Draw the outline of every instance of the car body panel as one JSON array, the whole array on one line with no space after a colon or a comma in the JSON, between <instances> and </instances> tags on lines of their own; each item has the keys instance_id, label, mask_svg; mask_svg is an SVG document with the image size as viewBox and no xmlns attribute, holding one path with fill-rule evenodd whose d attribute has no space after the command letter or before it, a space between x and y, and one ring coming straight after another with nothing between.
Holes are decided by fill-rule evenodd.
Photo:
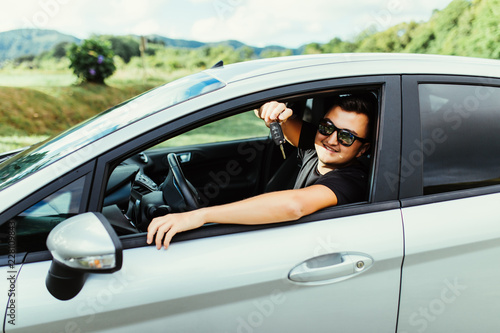
<instances>
[{"instance_id":1,"label":"car body panel","mask_svg":"<svg viewBox=\"0 0 500 333\"><path fill-rule=\"evenodd\" d=\"M391 331L395 329L399 292L400 271L403 252L401 216L398 210L387 211L261 230L175 243L167 251L148 246L124 251L123 269L110 275L90 274L82 291L73 300L59 301L47 292L42 278L49 268L50 261L27 265L21 269L18 285L24 287L16 300L24 306L15 327L9 325L6 332L64 331L68 327L92 331L120 332L125 325L129 330L163 327L172 332L187 332L240 331L249 330L272 331L283 329L290 331L302 331L314 324L316 332L331 332L332 325L344 332L356 332L373 329L375 322L378 331ZM373 265L361 274L321 285L307 285L291 282L287 277L290 271L302 261L329 253L358 252L367 254L373 258ZM362 322L356 321L360 316L366 319Z\"/></svg>"},{"instance_id":2,"label":"car body panel","mask_svg":"<svg viewBox=\"0 0 500 333\"><path fill-rule=\"evenodd\" d=\"M223 81L229 83L250 79L265 80L266 76L293 74L294 79L285 82L293 82L302 77L294 75L295 70L309 72L312 80L316 71L320 75L321 71L328 73L329 78L348 76L367 75L410 74L437 74L485 76L499 77L499 71L491 66L499 66L496 60L465 57L453 57L436 55L416 54L354 53L350 54L330 54L306 55L278 58L261 59L256 61L227 65L228 71L223 71L221 67L208 70L208 72Z\"/></svg>"},{"instance_id":3,"label":"car body panel","mask_svg":"<svg viewBox=\"0 0 500 333\"><path fill-rule=\"evenodd\" d=\"M500 254L500 215L496 206L500 197L499 193L408 207L402 210L405 232L405 256L402 277L400 315L398 331L405 332L441 332L445 331L462 332L469 332L479 329L483 331L495 331L500 325L500 320L497 315L500 310L498 282L500 278L500 265L498 261Z\"/></svg>"},{"instance_id":4,"label":"car body panel","mask_svg":"<svg viewBox=\"0 0 500 333\"><path fill-rule=\"evenodd\" d=\"M420 121L419 84L446 85L450 87L470 86L485 89L500 86L498 65L491 64L491 72L496 79L477 76L454 76L428 75L402 76L404 118L401 184L402 213L405 232L405 255L402 275L400 313L397 332L468 332L476 330L487 331L496 331L500 324L497 314L500 307L498 300L500 269L496 259L500 254L500 226L498 222L500 216L497 208L499 186L495 185L423 195L425 187L423 161L432 154L434 159L441 156L437 145L453 142L458 137L463 137L473 145L477 152L486 156L496 153L493 145L485 147L471 139L474 135L467 137L453 121L444 121L435 129L445 132L447 140L430 143L427 138L427 147L418 147L422 142L422 130L427 123ZM477 119L469 119L471 113L482 114L478 104L475 108L466 106L467 113L462 113L458 100L487 100L482 90L473 90L475 95L454 94L461 98L452 99L454 104L445 110L449 116L453 110L462 120L474 123ZM464 145L453 144L458 151L449 158L473 159ZM443 169L450 172L440 177L450 176L455 162L443 160L449 167ZM439 169L439 165L431 169L427 166L427 176L431 170L435 174ZM474 172L483 171L478 160ZM484 124L478 131L482 132L488 124ZM418 163L417 153L424 157ZM469 173L463 170L465 180ZM425 130L434 128L430 126Z\"/></svg>"}]
</instances>

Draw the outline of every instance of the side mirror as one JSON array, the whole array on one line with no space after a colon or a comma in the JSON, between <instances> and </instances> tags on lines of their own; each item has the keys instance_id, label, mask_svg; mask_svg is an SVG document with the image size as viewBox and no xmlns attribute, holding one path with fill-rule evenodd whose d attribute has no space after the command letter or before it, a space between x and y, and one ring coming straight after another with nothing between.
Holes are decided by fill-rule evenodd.
<instances>
[{"instance_id":1,"label":"side mirror","mask_svg":"<svg viewBox=\"0 0 500 333\"><path fill-rule=\"evenodd\" d=\"M47 240L47 246L53 258L46 280L47 289L53 296L61 300L69 300L78 294L83 286L88 272L97 273L111 273L121 269L123 252L121 242L107 219L100 213L89 212L72 217L56 226L49 234Z\"/></svg>"}]
</instances>

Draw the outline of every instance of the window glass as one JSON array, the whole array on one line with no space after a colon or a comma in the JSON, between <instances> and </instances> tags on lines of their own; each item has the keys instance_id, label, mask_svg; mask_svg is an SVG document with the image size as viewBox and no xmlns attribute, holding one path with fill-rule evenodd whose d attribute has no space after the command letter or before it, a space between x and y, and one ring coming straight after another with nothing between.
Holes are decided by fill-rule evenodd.
<instances>
[{"instance_id":1,"label":"window glass","mask_svg":"<svg viewBox=\"0 0 500 333\"><path fill-rule=\"evenodd\" d=\"M245 112L207 124L168 140L155 147L175 147L193 145L198 144L220 142L251 138L261 137L269 135L269 129L264 125L263 121L256 117L253 110Z\"/></svg>"},{"instance_id":2,"label":"window glass","mask_svg":"<svg viewBox=\"0 0 500 333\"><path fill-rule=\"evenodd\" d=\"M7 187L23 178L77 150L109 134L134 122L149 116L159 111L185 101L222 88L226 85L205 72L191 75L156 88L107 110L68 130L51 139L35 145L0 164L0 189Z\"/></svg>"},{"instance_id":3,"label":"window glass","mask_svg":"<svg viewBox=\"0 0 500 333\"><path fill-rule=\"evenodd\" d=\"M85 177L82 177L53 193L35 204L24 211L7 223L4 223L0 228L1 236L8 235L14 225L15 226L16 252L37 251L46 249L45 241L48 233L58 224L64 220L79 213L85 179ZM0 249L0 254L6 254L9 249L8 241L2 237Z\"/></svg>"},{"instance_id":4,"label":"window glass","mask_svg":"<svg viewBox=\"0 0 500 333\"><path fill-rule=\"evenodd\" d=\"M500 88L484 86L433 84L420 84L419 89L419 98L422 128L422 140L421 144L423 160L423 177L424 193L426 194L491 185L500 183L500 126ZM415 147L421 147L417 141Z\"/></svg>"}]
</instances>

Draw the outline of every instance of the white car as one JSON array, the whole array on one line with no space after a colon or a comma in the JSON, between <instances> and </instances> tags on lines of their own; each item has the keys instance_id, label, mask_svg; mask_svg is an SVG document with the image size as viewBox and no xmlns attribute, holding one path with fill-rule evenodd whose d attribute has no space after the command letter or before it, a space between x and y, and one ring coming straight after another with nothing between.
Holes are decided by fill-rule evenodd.
<instances>
[{"instance_id":1,"label":"white car","mask_svg":"<svg viewBox=\"0 0 500 333\"><path fill-rule=\"evenodd\" d=\"M0 204L1 262L0 305L4 307L3 332L174 332L493 332L500 328L500 211L496 209L500 199L500 60L408 54L333 54L266 59L214 67L152 90L103 113L51 139L5 158L0 165ZM325 97L365 90L377 95L379 106L372 149L365 159L371 169L367 201L325 209L295 221L261 226L223 225L213 224L176 235L167 251L146 243L146 227L153 217L205 205L222 204L269 191L288 188L297 166L294 147L285 145L285 161L265 125L251 111L269 100L287 101L304 120L314 123L322 118Z\"/></svg>"}]
</instances>

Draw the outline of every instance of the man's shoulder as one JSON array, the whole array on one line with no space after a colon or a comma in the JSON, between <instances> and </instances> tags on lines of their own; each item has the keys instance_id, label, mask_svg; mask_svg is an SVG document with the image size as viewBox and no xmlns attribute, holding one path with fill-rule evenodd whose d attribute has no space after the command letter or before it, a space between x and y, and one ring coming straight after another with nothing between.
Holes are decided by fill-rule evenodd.
<instances>
[{"instance_id":1,"label":"man's shoulder","mask_svg":"<svg viewBox=\"0 0 500 333\"><path fill-rule=\"evenodd\" d=\"M336 176L343 175L364 175L368 174L369 169L367 165L363 163L357 162L341 168L338 168L324 174L324 176L331 176L329 177L336 175Z\"/></svg>"},{"instance_id":2,"label":"man's shoulder","mask_svg":"<svg viewBox=\"0 0 500 333\"><path fill-rule=\"evenodd\" d=\"M332 190L337 197L339 205L348 203L357 202L365 200L366 192L368 184L367 180L368 178L368 171L365 165L361 163L356 163L345 167L333 170L321 176L316 183L322 185L326 186Z\"/></svg>"},{"instance_id":3,"label":"man's shoulder","mask_svg":"<svg viewBox=\"0 0 500 333\"><path fill-rule=\"evenodd\" d=\"M352 173L356 174L361 173L367 174L369 168L367 164L363 163L358 160L356 160L356 162L350 165L343 168L338 169L339 172L348 173Z\"/></svg>"}]
</instances>

